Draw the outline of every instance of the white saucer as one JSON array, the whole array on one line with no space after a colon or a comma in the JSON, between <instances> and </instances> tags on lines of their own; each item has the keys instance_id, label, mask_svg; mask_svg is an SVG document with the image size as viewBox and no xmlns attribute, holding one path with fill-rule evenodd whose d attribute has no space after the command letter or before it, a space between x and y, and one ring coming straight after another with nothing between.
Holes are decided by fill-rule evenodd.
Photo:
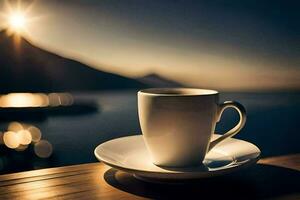
<instances>
[{"instance_id":1,"label":"white saucer","mask_svg":"<svg viewBox=\"0 0 300 200\"><path fill-rule=\"evenodd\" d=\"M97 159L114 168L131 173L136 177L143 180L154 181L166 181L179 180L196 179L229 173L250 165L255 163L259 160L260 150L256 146L248 142L239 139L229 138L212 149L207 155L202 166L187 168L165 168L154 165L146 148L142 135L135 135L111 140L100 145L95 149L94 153ZM216 139L219 135L215 134L212 140Z\"/></svg>"}]
</instances>

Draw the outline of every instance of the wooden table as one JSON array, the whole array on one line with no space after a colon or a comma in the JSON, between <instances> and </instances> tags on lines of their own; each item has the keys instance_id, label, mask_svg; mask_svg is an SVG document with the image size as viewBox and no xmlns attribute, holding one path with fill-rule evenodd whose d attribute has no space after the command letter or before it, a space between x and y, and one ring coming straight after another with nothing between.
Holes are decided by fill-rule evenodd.
<instances>
[{"instance_id":1,"label":"wooden table","mask_svg":"<svg viewBox=\"0 0 300 200\"><path fill-rule=\"evenodd\" d=\"M167 185L147 183L137 180L131 175L111 168L101 163L86 164L55 168L30 171L5 175L0 176L0 199L86 199L129 199L158 198L171 198L186 199L192 195L196 198L225 199L265 199L269 198L282 199L300 199L300 154L290 155L261 159L258 164L242 171L227 175L218 177L195 181L188 182L184 184Z\"/></svg>"}]
</instances>

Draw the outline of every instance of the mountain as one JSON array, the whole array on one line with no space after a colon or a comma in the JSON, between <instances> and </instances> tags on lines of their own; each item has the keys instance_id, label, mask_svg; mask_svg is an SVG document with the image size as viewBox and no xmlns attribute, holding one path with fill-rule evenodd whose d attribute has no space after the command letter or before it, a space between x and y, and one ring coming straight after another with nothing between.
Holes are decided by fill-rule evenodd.
<instances>
[{"instance_id":1,"label":"mountain","mask_svg":"<svg viewBox=\"0 0 300 200\"><path fill-rule=\"evenodd\" d=\"M15 44L14 35L8 36L5 31L0 31L0 93L19 92L36 92L69 91L103 90L111 89L140 88L145 87L144 84L136 80L105 72L97 70L77 61L65 58L32 45L29 41L21 37L19 39L18 45Z\"/></svg>"},{"instance_id":2,"label":"mountain","mask_svg":"<svg viewBox=\"0 0 300 200\"><path fill-rule=\"evenodd\" d=\"M139 81L143 83L152 87L181 87L183 86L179 83L162 77L156 74L150 74L143 77L136 79Z\"/></svg>"}]
</instances>

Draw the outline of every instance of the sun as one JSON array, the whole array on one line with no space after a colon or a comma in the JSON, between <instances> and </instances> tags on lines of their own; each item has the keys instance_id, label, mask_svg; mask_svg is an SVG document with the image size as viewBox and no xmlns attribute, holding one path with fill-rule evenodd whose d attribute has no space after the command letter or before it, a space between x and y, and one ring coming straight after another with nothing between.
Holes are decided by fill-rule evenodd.
<instances>
[{"instance_id":1,"label":"sun","mask_svg":"<svg viewBox=\"0 0 300 200\"><path fill-rule=\"evenodd\" d=\"M12 1L8 0L4 0L3 7L0 11L0 30L5 29L8 35L23 36L31 37L30 36L30 29L35 26L34 25L39 20L41 16L37 16L34 12L34 7L35 1L28 1L18 0ZM0 5L2 5L1 2Z\"/></svg>"},{"instance_id":2,"label":"sun","mask_svg":"<svg viewBox=\"0 0 300 200\"><path fill-rule=\"evenodd\" d=\"M16 13L11 13L8 19L8 23L11 29L15 31L20 31L25 28L26 24L26 18L24 14L20 12L14 12Z\"/></svg>"}]
</instances>

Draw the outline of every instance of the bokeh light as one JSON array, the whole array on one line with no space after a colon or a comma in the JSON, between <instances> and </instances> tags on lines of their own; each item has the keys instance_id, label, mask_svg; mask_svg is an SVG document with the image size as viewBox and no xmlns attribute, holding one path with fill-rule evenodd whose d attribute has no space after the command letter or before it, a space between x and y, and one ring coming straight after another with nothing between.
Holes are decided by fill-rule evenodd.
<instances>
[{"instance_id":1,"label":"bokeh light","mask_svg":"<svg viewBox=\"0 0 300 200\"><path fill-rule=\"evenodd\" d=\"M68 106L73 104L73 96L71 94L67 93L60 93L59 95L60 101L62 106Z\"/></svg>"},{"instance_id":2,"label":"bokeh light","mask_svg":"<svg viewBox=\"0 0 300 200\"><path fill-rule=\"evenodd\" d=\"M10 131L17 132L24 129L22 124L18 122L13 122L9 123L7 130Z\"/></svg>"},{"instance_id":3,"label":"bokeh light","mask_svg":"<svg viewBox=\"0 0 300 200\"><path fill-rule=\"evenodd\" d=\"M40 129L38 129L38 128L34 126L31 126L27 129L30 133L32 138L32 142L39 142L41 139L42 135Z\"/></svg>"},{"instance_id":4,"label":"bokeh light","mask_svg":"<svg viewBox=\"0 0 300 200\"><path fill-rule=\"evenodd\" d=\"M23 151L27 149L28 147L28 145L20 145L16 148L14 149L17 151Z\"/></svg>"},{"instance_id":5,"label":"bokeh light","mask_svg":"<svg viewBox=\"0 0 300 200\"><path fill-rule=\"evenodd\" d=\"M32 138L31 133L27 130L21 130L17 132L18 140L19 140L19 144L23 145L27 145L31 143L32 142Z\"/></svg>"},{"instance_id":6,"label":"bokeh light","mask_svg":"<svg viewBox=\"0 0 300 200\"><path fill-rule=\"evenodd\" d=\"M3 132L0 131L0 145L3 144L7 147L16 151L21 152L19 151L24 151L32 144L33 144L33 148L35 155L41 158L47 158L51 156L53 152L53 149L52 145L49 141L45 140L41 140L42 138L42 133L40 129L32 124L22 123L14 121L15 122L10 122L7 127L7 131Z\"/></svg>"},{"instance_id":7,"label":"bokeh light","mask_svg":"<svg viewBox=\"0 0 300 200\"><path fill-rule=\"evenodd\" d=\"M51 156L53 149L52 145L46 140L42 140L40 141L34 145L34 151L37 156L41 158L47 158Z\"/></svg>"},{"instance_id":8,"label":"bokeh light","mask_svg":"<svg viewBox=\"0 0 300 200\"><path fill-rule=\"evenodd\" d=\"M38 93L8 93L10 94L2 95L0 97L0 107L7 108L14 108L35 107L46 107L50 106L54 107L59 106L69 106L73 104L73 97L71 94L67 93L51 93L47 95L48 94Z\"/></svg>"},{"instance_id":9,"label":"bokeh light","mask_svg":"<svg viewBox=\"0 0 300 200\"><path fill-rule=\"evenodd\" d=\"M49 105L53 107L58 106L68 106L72 105L74 100L73 101L73 96L71 94L67 93L50 93L48 96L49 101Z\"/></svg>"},{"instance_id":10,"label":"bokeh light","mask_svg":"<svg viewBox=\"0 0 300 200\"><path fill-rule=\"evenodd\" d=\"M19 142L19 138L17 133L12 131L8 131L4 133L3 138L4 144L9 148L14 149L18 147L20 143Z\"/></svg>"},{"instance_id":11,"label":"bokeh light","mask_svg":"<svg viewBox=\"0 0 300 200\"><path fill-rule=\"evenodd\" d=\"M48 106L48 100L46 95L42 94L22 93L11 93L9 94L0 96L0 107L43 107Z\"/></svg>"},{"instance_id":12,"label":"bokeh light","mask_svg":"<svg viewBox=\"0 0 300 200\"><path fill-rule=\"evenodd\" d=\"M61 103L59 95L56 93L51 93L48 95L49 101L49 105L53 107L61 105Z\"/></svg>"}]
</instances>

